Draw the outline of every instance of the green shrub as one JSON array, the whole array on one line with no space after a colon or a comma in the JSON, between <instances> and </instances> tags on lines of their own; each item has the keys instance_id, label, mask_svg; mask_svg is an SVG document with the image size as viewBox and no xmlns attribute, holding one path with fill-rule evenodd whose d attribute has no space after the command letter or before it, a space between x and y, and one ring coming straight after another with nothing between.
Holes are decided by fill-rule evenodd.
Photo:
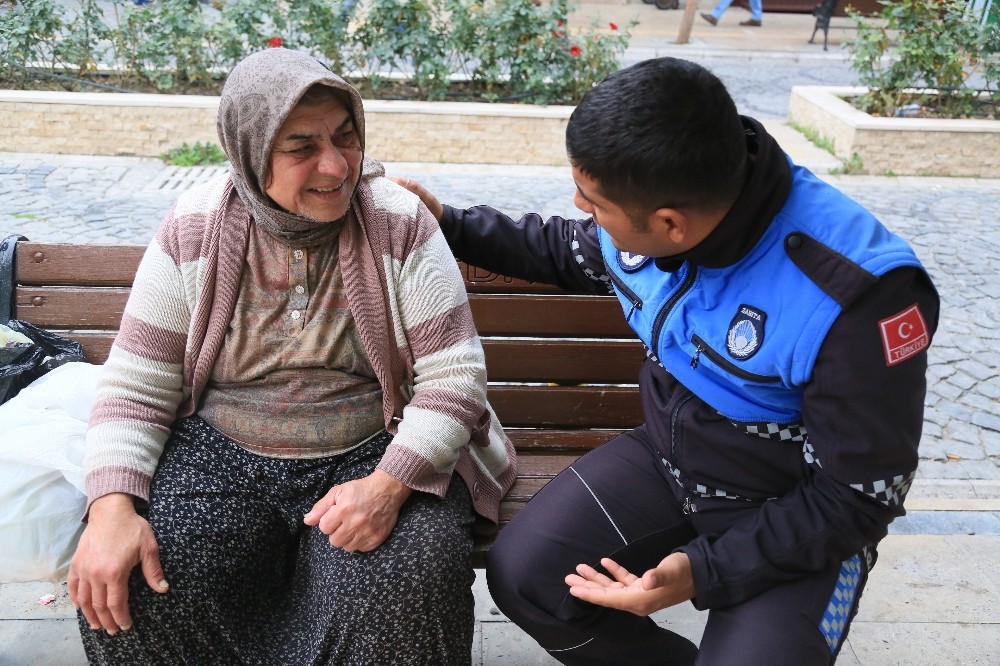
<instances>
[{"instance_id":1,"label":"green shrub","mask_svg":"<svg viewBox=\"0 0 1000 666\"><path fill-rule=\"evenodd\" d=\"M262 0L213 0L210 5L196 0L163 0L137 5L131 0L80 0L76 16L67 22L63 5L51 0L18 0L11 9L0 8L0 74L20 87L25 84L24 67L32 65L52 73L74 73L79 77L92 76L98 68L111 71L110 79L122 87L136 84L162 92L217 93L225 74L246 55L275 44L312 53L375 97L392 94L400 80L420 99L456 98L457 92L486 101L511 100L542 104L575 103L588 89L616 69L629 41L628 26L569 26L568 0L548 0L537 5L531 0L367 0L359 6L358 0L300 0L278 3Z\"/></svg>"},{"instance_id":2,"label":"green shrub","mask_svg":"<svg viewBox=\"0 0 1000 666\"><path fill-rule=\"evenodd\" d=\"M450 87L451 79L449 20L444 3L420 0L381 0L372 3L363 20L352 35L361 51L355 54L354 60L373 91L379 90L386 79L393 74L401 73L408 76L421 98L431 100L443 98Z\"/></svg>"},{"instance_id":3,"label":"green shrub","mask_svg":"<svg viewBox=\"0 0 1000 666\"><path fill-rule=\"evenodd\" d=\"M221 148L217 144L196 142L192 147L185 142L180 148L175 148L160 156L167 164L178 166L202 166L223 164L227 161L227 157Z\"/></svg>"},{"instance_id":4,"label":"green shrub","mask_svg":"<svg viewBox=\"0 0 1000 666\"><path fill-rule=\"evenodd\" d=\"M889 116L913 97L913 89L929 89L920 99L943 115L962 117L971 114L979 103L982 91L994 104L1000 100L997 91L1000 75L997 52L1000 48L1000 26L994 23L981 25L967 9L967 3L961 0L880 0L884 7L881 13L884 24L872 22L852 12L858 35L846 45L852 56L852 68L858 75L860 83L870 91L856 102L860 109L870 113ZM977 75L984 81L984 91L969 86L969 80Z\"/></svg>"},{"instance_id":5,"label":"green shrub","mask_svg":"<svg viewBox=\"0 0 1000 666\"><path fill-rule=\"evenodd\" d=\"M0 72L21 86L30 78L29 67L52 69L63 64L56 59L56 43L67 28L63 18L65 11L63 7L52 0L34 0L30 2L20 2L0 13Z\"/></svg>"}]
</instances>

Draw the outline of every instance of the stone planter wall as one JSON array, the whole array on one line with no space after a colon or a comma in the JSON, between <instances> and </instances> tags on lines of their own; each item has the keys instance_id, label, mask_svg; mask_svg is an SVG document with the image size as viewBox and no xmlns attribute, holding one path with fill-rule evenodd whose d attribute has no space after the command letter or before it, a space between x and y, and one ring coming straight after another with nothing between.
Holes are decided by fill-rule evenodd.
<instances>
[{"instance_id":1,"label":"stone planter wall","mask_svg":"<svg viewBox=\"0 0 1000 666\"><path fill-rule=\"evenodd\" d=\"M865 92L864 88L848 87L797 86L792 89L789 110L789 121L798 126L811 129L818 135L833 142L835 156L848 161L857 153L866 173L877 175L887 174L926 176L961 176L1000 178L1000 120L963 120L873 117L856 109L842 98L860 95Z\"/></svg>"},{"instance_id":2,"label":"stone planter wall","mask_svg":"<svg viewBox=\"0 0 1000 666\"><path fill-rule=\"evenodd\" d=\"M0 151L109 155L158 156L185 143L206 142L218 143L215 127L218 97L44 92L0 90ZM565 129L572 107L468 103L437 103L394 101L365 101L369 154L388 162L427 162L565 166ZM865 172L873 174L960 176L1000 178L1000 121L874 118L855 109L840 97L859 94L863 88L799 86L792 89L788 120L831 141L837 158L848 162L857 153ZM772 121L768 130L792 132ZM785 144L800 136L781 140Z\"/></svg>"},{"instance_id":3,"label":"stone planter wall","mask_svg":"<svg viewBox=\"0 0 1000 666\"><path fill-rule=\"evenodd\" d=\"M218 97L170 95L41 92L0 90L0 151L156 157L185 143L206 142L219 143L215 129ZM565 129L572 107L463 103L438 103L366 100L367 152L383 161L552 165L565 166Z\"/></svg>"}]
</instances>

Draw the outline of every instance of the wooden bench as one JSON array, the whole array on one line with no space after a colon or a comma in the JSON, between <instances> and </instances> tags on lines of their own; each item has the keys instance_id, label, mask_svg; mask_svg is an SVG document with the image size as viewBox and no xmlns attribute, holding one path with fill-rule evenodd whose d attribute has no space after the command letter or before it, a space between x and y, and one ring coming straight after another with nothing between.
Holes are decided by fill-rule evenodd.
<instances>
[{"instance_id":1,"label":"wooden bench","mask_svg":"<svg viewBox=\"0 0 1000 666\"><path fill-rule=\"evenodd\" d=\"M583 453L643 421L636 381L644 353L640 343L625 323L618 301L611 296L573 296L550 286L516 280L460 263L476 325L483 339L489 378L488 396L518 452L518 480L500 505L501 525L507 522L544 484ZM81 245L20 241L15 246L13 274L13 316L80 342L89 363L104 363L117 330L136 269L145 248L137 245ZM479 568L493 535L479 536L473 562Z\"/></svg>"}]
</instances>

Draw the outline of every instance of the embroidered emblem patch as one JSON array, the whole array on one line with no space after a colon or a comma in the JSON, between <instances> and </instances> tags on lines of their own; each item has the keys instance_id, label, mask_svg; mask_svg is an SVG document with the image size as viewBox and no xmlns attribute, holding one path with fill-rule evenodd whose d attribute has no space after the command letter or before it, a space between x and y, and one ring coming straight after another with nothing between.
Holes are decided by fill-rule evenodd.
<instances>
[{"instance_id":1,"label":"embroidered emblem patch","mask_svg":"<svg viewBox=\"0 0 1000 666\"><path fill-rule=\"evenodd\" d=\"M726 341L727 351L734 358L738 360L746 360L757 352L764 339L764 325L767 315L760 310L742 303L730 323Z\"/></svg>"},{"instance_id":2,"label":"embroidered emblem patch","mask_svg":"<svg viewBox=\"0 0 1000 666\"><path fill-rule=\"evenodd\" d=\"M918 353L929 346L929 337L926 324L917 303L891 317L878 321L886 358L887 366L895 365Z\"/></svg>"},{"instance_id":3,"label":"embroidered emblem patch","mask_svg":"<svg viewBox=\"0 0 1000 666\"><path fill-rule=\"evenodd\" d=\"M619 251L618 256L618 262L621 269L629 273L637 271L645 265L651 258L645 256L622 251Z\"/></svg>"}]
</instances>

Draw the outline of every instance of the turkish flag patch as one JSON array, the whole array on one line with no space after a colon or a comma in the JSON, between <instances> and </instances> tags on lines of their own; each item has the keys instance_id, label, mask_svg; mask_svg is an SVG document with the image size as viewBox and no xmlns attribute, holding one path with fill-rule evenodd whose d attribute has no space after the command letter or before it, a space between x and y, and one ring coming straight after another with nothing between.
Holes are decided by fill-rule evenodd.
<instances>
[{"instance_id":1,"label":"turkish flag patch","mask_svg":"<svg viewBox=\"0 0 1000 666\"><path fill-rule=\"evenodd\" d=\"M879 321L879 325L888 367L902 362L928 347L930 342L926 323L916 303L904 310L890 317Z\"/></svg>"}]
</instances>

